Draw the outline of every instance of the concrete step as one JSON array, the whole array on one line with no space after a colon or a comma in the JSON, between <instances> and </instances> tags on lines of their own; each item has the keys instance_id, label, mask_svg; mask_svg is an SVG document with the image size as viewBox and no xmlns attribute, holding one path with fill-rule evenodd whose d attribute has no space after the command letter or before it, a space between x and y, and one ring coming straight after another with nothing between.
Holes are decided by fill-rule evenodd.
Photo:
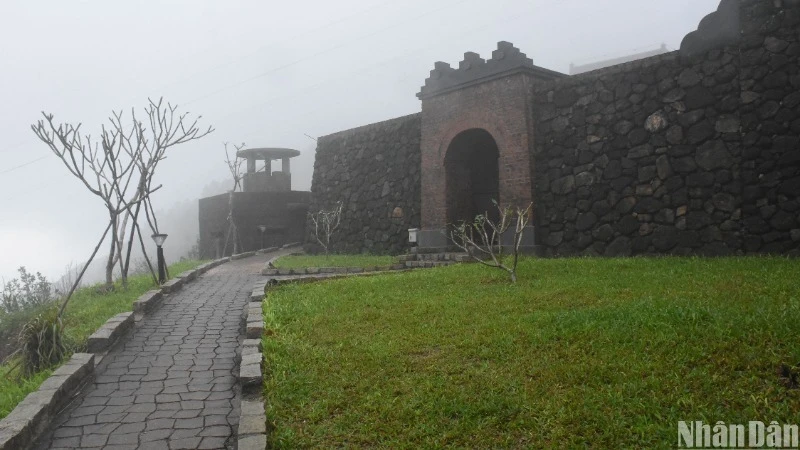
<instances>
[{"instance_id":1,"label":"concrete step","mask_svg":"<svg viewBox=\"0 0 800 450\"><path fill-rule=\"evenodd\" d=\"M465 253L446 253L416 254L401 255L397 259L402 263L414 261L441 262L470 262L471 258Z\"/></svg>"}]
</instances>

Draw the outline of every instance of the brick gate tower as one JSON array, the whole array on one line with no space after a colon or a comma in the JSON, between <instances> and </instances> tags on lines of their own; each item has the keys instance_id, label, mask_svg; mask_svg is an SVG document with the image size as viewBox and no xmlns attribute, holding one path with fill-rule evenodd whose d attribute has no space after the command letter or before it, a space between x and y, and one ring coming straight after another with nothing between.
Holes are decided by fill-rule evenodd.
<instances>
[{"instance_id":1,"label":"brick gate tower","mask_svg":"<svg viewBox=\"0 0 800 450\"><path fill-rule=\"evenodd\" d=\"M420 251L438 251L448 247L447 226L487 212L491 215L495 210L492 199L503 205L526 207L532 200L533 146L532 87L534 83L548 81L565 75L533 65L533 61L509 42L500 42L488 62L473 52L466 52L457 69L438 61L417 96L422 101L421 128L421 229L417 238ZM533 226L525 231L523 246L533 247Z\"/></svg>"}]
</instances>

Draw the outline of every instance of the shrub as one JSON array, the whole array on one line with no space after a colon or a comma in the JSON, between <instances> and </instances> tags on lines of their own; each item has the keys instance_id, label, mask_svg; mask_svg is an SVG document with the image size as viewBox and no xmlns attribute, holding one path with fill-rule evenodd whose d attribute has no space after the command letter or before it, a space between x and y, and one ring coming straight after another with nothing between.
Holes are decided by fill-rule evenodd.
<instances>
[{"instance_id":1,"label":"shrub","mask_svg":"<svg viewBox=\"0 0 800 450\"><path fill-rule=\"evenodd\" d=\"M41 370L49 368L62 361L69 351L69 347L65 341L63 321L59 315L57 305L53 305L37 315L23 326L18 339L20 362L22 374L27 377Z\"/></svg>"}]
</instances>

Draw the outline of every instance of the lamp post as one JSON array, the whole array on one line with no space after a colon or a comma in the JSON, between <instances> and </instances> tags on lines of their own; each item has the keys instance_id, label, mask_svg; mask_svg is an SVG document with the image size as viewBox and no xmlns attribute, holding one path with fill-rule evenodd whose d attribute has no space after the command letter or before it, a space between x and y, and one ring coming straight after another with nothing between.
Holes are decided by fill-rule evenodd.
<instances>
[{"instance_id":1,"label":"lamp post","mask_svg":"<svg viewBox=\"0 0 800 450\"><path fill-rule=\"evenodd\" d=\"M157 246L158 274L159 284L163 284L166 280L165 263L162 246L168 235L156 233L151 236Z\"/></svg>"},{"instance_id":2,"label":"lamp post","mask_svg":"<svg viewBox=\"0 0 800 450\"><path fill-rule=\"evenodd\" d=\"M261 244L260 249L263 250L264 248L264 243L263 245L264 237L264 232L265 232L267 228L266 225L259 225L256 227L260 230L261 236Z\"/></svg>"}]
</instances>

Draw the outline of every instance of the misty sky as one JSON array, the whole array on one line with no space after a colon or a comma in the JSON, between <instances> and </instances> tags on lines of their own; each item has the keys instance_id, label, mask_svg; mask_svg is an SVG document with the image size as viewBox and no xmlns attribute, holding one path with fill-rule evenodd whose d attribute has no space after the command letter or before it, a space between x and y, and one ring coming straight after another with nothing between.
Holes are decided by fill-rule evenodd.
<instances>
[{"instance_id":1,"label":"misty sky","mask_svg":"<svg viewBox=\"0 0 800 450\"><path fill-rule=\"evenodd\" d=\"M456 66L465 51L475 51L488 58L499 40L511 41L540 66L567 73L571 61L578 64L654 49L662 43L676 50L683 36L696 28L701 18L715 9L720 0L406 0L357 0L276 2L272 1L144 0L129 2L101 0L8 0L0 5L0 230L0 277L11 278L20 264L55 279L69 262L85 260L108 222L101 203L86 190L29 130L42 111L54 113L58 122L83 123L83 129L95 135L112 110L144 107L148 97L161 97L203 117L202 124L212 124L217 130L205 139L171 149L155 180L165 186L154 196L155 209L167 209L175 202L198 198L206 184L227 178L222 141L244 142L251 146L292 147L303 153L292 161L294 189L309 190L316 142L308 138L420 111L416 94L437 59ZM167 233L198 233L194 230L161 230Z\"/></svg>"}]
</instances>

